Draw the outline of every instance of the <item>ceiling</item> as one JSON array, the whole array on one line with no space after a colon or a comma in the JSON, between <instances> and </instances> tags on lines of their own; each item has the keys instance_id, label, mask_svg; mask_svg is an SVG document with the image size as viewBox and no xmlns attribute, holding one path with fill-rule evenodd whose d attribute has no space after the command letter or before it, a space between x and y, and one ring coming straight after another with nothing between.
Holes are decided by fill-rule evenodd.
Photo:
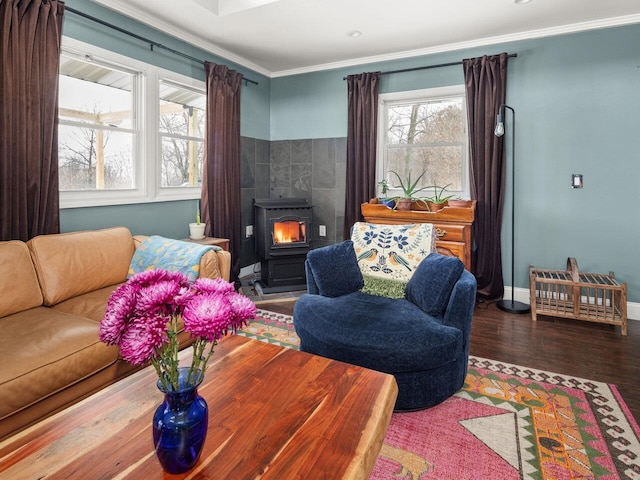
<instances>
[{"instance_id":1,"label":"ceiling","mask_svg":"<svg viewBox=\"0 0 640 480\"><path fill-rule=\"evenodd\" d=\"M273 77L447 51L508 41L546 36L640 22L640 0L535 0L518 4L513 0L179 0L93 0L100 4L269 77ZM354 31L362 32L359 37L349 36Z\"/></svg>"}]
</instances>

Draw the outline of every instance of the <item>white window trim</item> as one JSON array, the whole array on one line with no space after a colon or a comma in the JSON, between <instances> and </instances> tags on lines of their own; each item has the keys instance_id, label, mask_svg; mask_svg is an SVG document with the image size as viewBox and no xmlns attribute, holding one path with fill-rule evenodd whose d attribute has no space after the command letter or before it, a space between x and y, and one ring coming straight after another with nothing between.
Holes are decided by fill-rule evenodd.
<instances>
[{"instance_id":1,"label":"white window trim","mask_svg":"<svg viewBox=\"0 0 640 480\"><path fill-rule=\"evenodd\" d=\"M376 163L376 181L377 193L379 193L378 182L385 178L386 173L383 168L385 151L387 127L388 123L387 112L387 104L391 104L399 102L415 100L427 100L431 98L435 98L456 97L463 96L463 114L465 121L464 127L467 139L467 148L463 149L464 161L462 172L463 177L462 182L464 189L461 191L456 191L454 196L464 198L470 198L470 192L468 138L468 130L466 118L466 106L465 89L464 85L456 85L442 87L380 94L378 98L377 154ZM399 194L400 189L392 189L391 195L394 191Z\"/></svg>"},{"instance_id":2,"label":"white window trim","mask_svg":"<svg viewBox=\"0 0 640 480\"><path fill-rule=\"evenodd\" d=\"M71 208L129 204L198 199L201 195L201 187L161 187L161 138L159 130L159 83L164 80L189 89L206 92L205 82L157 67L68 37L62 37L62 52L85 59L92 56L129 70L133 70L142 74L138 84L133 87L141 89L142 95L137 96L139 103L138 108L139 118L134 119L135 128L140 129L139 142L133 146L136 154L135 179L136 188L118 190L60 191L60 209Z\"/></svg>"}]
</instances>

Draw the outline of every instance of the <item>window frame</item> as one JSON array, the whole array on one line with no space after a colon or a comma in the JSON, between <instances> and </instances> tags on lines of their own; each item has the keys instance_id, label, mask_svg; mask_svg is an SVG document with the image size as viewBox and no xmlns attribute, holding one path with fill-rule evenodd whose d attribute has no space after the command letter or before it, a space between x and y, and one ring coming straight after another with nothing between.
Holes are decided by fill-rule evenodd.
<instances>
[{"instance_id":1,"label":"window frame","mask_svg":"<svg viewBox=\"0 0 640 480\"><path fill-rule=\"evenodd\" d=\"M453 85L455 86L436 87L432 88L379 94L378 100L377 150L376 159L376 191L379 195L379 182L386 177L386 153L388 126L388 107L399 104L426 102L449 98L462 98L462 113L464 120L463 124L465 136L463 148L462 182L463 190L446 190L456 197L470 199L469 136L467 117L465 85ZM401 196L401 190L390 186L387 196ZM425 196L429 196L430 189L422 192Z\"/></svg>"},{"instance_id":2,"label":"window frame","mask_svg":"<svg viewBox=\"0 0 640 480\"><path fill-rule=\"evenodd\" d=\"M94 58L105 64L127 71L137 73L135 83L132 90L136 90L133 118L134 127L136 131L133 149L134 155L134 189L124 189L67 191L60 191L60 209L145 203L168 201L200 199L202 187L161 187L161 138L159 126L159 101L160 82L165 81L190 90L201 92L206 96L206 85L203 81L149 64L78 40L63 36L62 41L62 54L84 60Z\"/></svg>"}]
</instances>

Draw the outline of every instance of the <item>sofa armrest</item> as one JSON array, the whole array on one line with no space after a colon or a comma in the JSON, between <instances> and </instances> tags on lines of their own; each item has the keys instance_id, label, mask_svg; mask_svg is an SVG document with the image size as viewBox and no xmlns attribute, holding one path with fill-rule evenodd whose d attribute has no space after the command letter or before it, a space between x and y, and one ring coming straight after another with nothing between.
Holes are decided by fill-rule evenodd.
<instances>
[{"instance_id":1,"label":"sofa armrest","mask_svg":"<svg viewBox=\"0 0 640 480\"><path fill-rule=\"evenodd\" d=\"M210 278L221 278L228 282L230 278L231 258L230 252L223 250L213 250L207 252L202 258L200 262L200 270L199 277L201 278L205 277Z\"/></svg>"},{"instance_id":2,"label":"sofa armrest","mask_svg":"<svg viewBox=\"0 0 640 480\"><path fill-rule=\"evenodd\" d=\"M222 278L226 281L229 281L231 264L231 256L230 252L223 250L209 250L201 257L199 267L199 278ZM134 244L136 249L148 237L144 235L134 235Z\"/></svg>"}]
</instances>

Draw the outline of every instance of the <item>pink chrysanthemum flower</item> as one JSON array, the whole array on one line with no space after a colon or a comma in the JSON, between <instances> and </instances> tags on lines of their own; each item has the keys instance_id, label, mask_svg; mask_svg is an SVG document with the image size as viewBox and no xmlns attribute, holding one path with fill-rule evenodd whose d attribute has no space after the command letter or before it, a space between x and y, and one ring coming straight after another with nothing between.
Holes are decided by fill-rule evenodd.
<instances>
[{"instance_id":1,"label":"pink chrysanthemum flower","mask_svg":"<svg viewBox=\"0 0 640 480\"><path fill-rule=\"evenodd\" d=\"M137 302L137 295L140 289L139 287L128 283L125 283L116 289L109 298L103 319L100 324L100 332L99 337L101 341L109 345L114 345L118 344L127 324L128 320L135 310Z\"/></svg>"},{"instance_id":2,"label":"pink chrysanthemum flower","mask_svg":"<svg viewBox=\"0 0 640 480\"><path fill-rule=\"evenodd\" d=\"M188 278L184 275L178 272L171 272L161 269L152 269L132 275L128 281L128 283L142 287L144 287L164 281L174 282L186 287L189 286Z\"/></svg>"},{"instance_id":3,"label":"pink chrysanthemum flower","mask_svg":"<svg viewBox=\"0 0 640 480\"><path fill-rule=\"evenodd\" d=\"M155 357L157 350L161 348L163 344L167 343L168 339L166 332L166 322L153 317L144 317L134 319L123 334L120 343L120 351L123 359L135 365L141 365Z\"/></svg>"},{"instance_id":4,"label":"pink chrysanthemum flower","mask_svg":"<svg viewBox=\"0 0 640 480\"><path fill-rule=\"evenodd\" d=\"M193 286L194 291L198 293L209 294L217 294L224 295L235 292L233 284L230 283L221 278L212 279L208 278L201 278L197 279Z\"/></svg>"},{"instance_id":5,"label":"pink chrysanthemum flower","mask_svg":"<svg viewBox=\"0 0 640 480\"><path fill-rule=\"evenodd\" d=\"M202 294L194 297L185 307L182 315L184 322L184 328L195 338L202 338L209 342L215 342L227 333L233 313L230 304L223 296L211 294Z\"/></svg>"},{"instance_id":6,"label":"pink chrysanthemum flower","mask_svg":"<svg viewBox=\"0 0 640 480\"><path fill-rule=\"evenodd\" d=\"M234 333L243 326L246 325L248 320L254 318L256 313L256 306L250 299L240 294L234 293L227 295L227 298L231 306L233 314L232 319L232 329Z\"/></svg>"},{"instance_id":7,"label":"pink chrysanthemum flower","mask_svg":"<svg viewBox=\"0 0 640 480\"><path fill-rule=\"evenodd\" d=\"M175 299L180 293L182 288L180 284L174 281L164 280L157 283L143 287L140 292L137 308L138 312L143 312L149 315L155 314L165 316L172 314L175 310L176 303Z\"/></svg>"}]
</instances>

